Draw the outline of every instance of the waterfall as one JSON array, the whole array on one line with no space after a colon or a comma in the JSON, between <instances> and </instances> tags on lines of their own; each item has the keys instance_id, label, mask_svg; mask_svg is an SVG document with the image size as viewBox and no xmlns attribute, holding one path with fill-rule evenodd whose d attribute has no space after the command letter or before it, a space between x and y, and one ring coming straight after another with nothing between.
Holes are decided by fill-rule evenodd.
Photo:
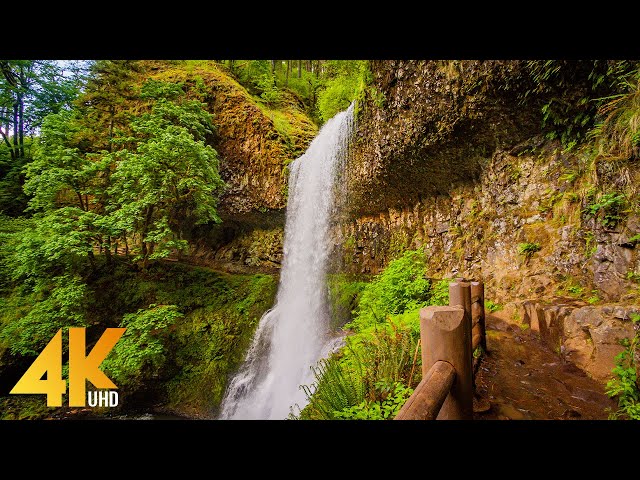
<instances>
[{"instance_id":1,"label":"waterfall","mask_svg":"<svg viewBox=\"0 0 640 480\"><path fill-rule=\"evenodd\" d=\"M330 332L326 277L328 256L331 248L328 232L333 207L336 178L344 166L352 128L354 103L350 107L327 121L304 154L290 164L288 203L286 213L282 268L275 305L261 319L244 362L229 384L221 405L220 419L285 419L295 404L302 409L307 399L299 385L312 383L314 379L311 367L340 345L341 339Z\"/></svg>"}]
</instances>

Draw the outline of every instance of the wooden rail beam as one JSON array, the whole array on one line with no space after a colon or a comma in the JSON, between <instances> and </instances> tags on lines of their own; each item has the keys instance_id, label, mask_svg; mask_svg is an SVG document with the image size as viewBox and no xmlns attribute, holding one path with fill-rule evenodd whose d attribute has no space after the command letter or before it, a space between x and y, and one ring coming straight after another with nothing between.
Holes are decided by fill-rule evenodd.
<instances>
[{"instance_id":1,"label":"wooden rail beam","mask_svg":"<svg viewBox=\"0 0 640 480\"><path fill-rule=\"evenodd\" d=\"M439 361L432 365L432 366L393 420L435 420L454 382L456 374L455 369L450 363L443 361Z\"/></svg>"}]
</instances>

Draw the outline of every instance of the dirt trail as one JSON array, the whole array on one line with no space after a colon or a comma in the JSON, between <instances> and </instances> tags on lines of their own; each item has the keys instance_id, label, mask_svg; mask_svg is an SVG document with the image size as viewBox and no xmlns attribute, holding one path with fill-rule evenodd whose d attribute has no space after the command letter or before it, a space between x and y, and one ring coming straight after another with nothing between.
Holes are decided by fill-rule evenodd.
<instances>
[{"instance_id":1,"label":"dirt trail","mask_svg":"<svg viewBox=\"0 0 640 480\"><path fill-rule=\"evenodd\" d=\"M529 330L524 331L491 315L487 315L487 348L490 353L483 358L476 375L476 397L474 401L474 411L474 419L512 419L516 420L527 419L591 419L607 419L607 408L615 409L616 403L604 394L604 385L590 378L574 365L563 360L545 345Z\"/></svg>"}]
</instances>

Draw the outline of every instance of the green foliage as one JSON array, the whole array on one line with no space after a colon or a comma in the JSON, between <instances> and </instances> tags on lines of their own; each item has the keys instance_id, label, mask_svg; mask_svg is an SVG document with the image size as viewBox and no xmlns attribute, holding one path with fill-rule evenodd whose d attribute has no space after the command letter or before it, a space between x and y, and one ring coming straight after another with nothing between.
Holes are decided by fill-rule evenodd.
<instances>
[{"instance_id":1,"label":"green foliage","mask_svg":"<svg viewBox=\"0 0 640 480\"><path fill-rule=\"evenodd\" d=\"M182 290L180 297L188 301L192 293L196 293L204 307L193 309L176 327L171 346L175 354L165 365L165 370L171 377L166 385L169 405L184 411L212 411L220 402L232 372L236 370L243 360L261 316L273 303L277 288L277 279L268 275L225 275L202 272L196 276L184 275L194 287ZM160 297L166 300L177 300L168 287ZM208 278L198 286L196 278Z\"/></svg>"},{"instance_id":2,"label":"green foliage","mask_svg":"<svg viewBox=\"0 0 640 480\"><path fill-rule=\"evenodd\" d=\"M532 85L520 96L523 102L535 98L545 99L541 109L543 126L547 131L547 138L559 138L567 151L573 149L576 144L585 140L598 115L598 108L608 96L622 90L624 81L638 65L633 61L604 61L531 60L526 63ZM582 85L580 91L575 90L577 85Z\"/></svg>"},{"instance_id":3,"label":"green foliage","mask_svg":"<svg viewBox=\"0 0 640 480\"><path fill-rule=\"evenodd\" d=\"M147 82L142 89L142 95L156 100L149 112L138 117L130 123L137 137L135 150L123 149L112 154L117 169L111 174L112 186L107 190L113 199L110 213L104 220L112 226L113 233L139 234L142 240L141 259L166 257L173 249L182 250L188 245L180 238L187 225L221 221L216 211L217 199L223 184L218 172L218 160L216 152L202 140L211 132L211 115L204 110L204 105L195 100L176 102L172 99L184 95L179 86L160 82ZM147 243L153 245L153 253L147 247Z\"/></svg>"},{"instance_id":4,"label":"green foliage","mask_svg":"<svg viewBox=\"0 0 640 480\"><path fill-rule=\"evenodd\" d=\"M617 397L619 410L610 413L609 418L613 419L626 418L636 420L640 420L640 387L637 374L638 370L636 359L640 342L640 335L638 333L631 339L624 339L620 342L625 349L615 357L615 366L612 371L614 378L607 382L606 390L606 394L611 397ZM637 332L640 325L640 315L632 313L631 318Z\"/></svg>"},{"instance_id":5,"label":"green foliage","mask_svg":"<svg viewBox=\"0 0 640 480\"><path fill-rule=\"evenodd\" d=\"M485 299L485 308L488 312L492 313L501 310L503 307L503 305L496 303L495 303L491 300Z\"/></svg>"},{"instance_id":6,"label":"green foliage","mask_svg":"<svg viewBox=\"0 0 640 480\"><path fill-rule=\"evenodd\" d=\"M427 305L430 297L430 290L431 282L425 276L425 262L424 253L420 251L406 251L402 256L390 262L387 267L364 288L358 308L356 317L349 327L363 328L369 325L384 322L388 314L396 314L419 307Z\"/></svg>"},{"instance_id":7,"label":"green foliage","mask_svg":"<svg viewBox=\"0 0 640 480\"><path fill-rule=\"evenodd\" d=\"M623 209L624 209L626 201L626 197L623 193L611 192L610 193L602 194L596 203L589 204L585 209L585 213L587 216L600 217L601 224L606 228L614 228L622 218Z\"/></svg>"},{"instance_id":8,"label":"green foliage","mask_svg":"<svg viewBox=\"0 0 640 480\"><path fill-rule=\"evenodd\" d=\"M33 293L27 297L34 304L24 315L7 322L6 319L10 319L12 315L13 302L9 302L4 308L0 307L0 316L5 320L5 324L0 332L0 342L8 347L12 355L37 356L60 328L87 326L89 325L84 313L90 297L85 284L77 278L68 276L53 277L50 281L39 283Z\"/></svg>"},{"instance_id":9,"label":"green foliage","mask_svg":"<svg viewBox=\"0 0 640 480\"><path fill-rule=\"evenodd\" d=\"M362 289L362 281L341 287L350 303L360 300L354 311L356 318L345 327L354 329L354 333L345 338L346 345L340 352L321 362L314 370L315 382L310 386L302 386L310 403L296 416L293 412L289 418L310 419L392 419L411 393L411 387L419 383L421 372L418 342L420 335L419 310L426 305L448 305L448 278L432 283L423 276L425 267L424 253L417 251L407 251L401 257L390 262L386 268ZM359 296L354 291L362 292Z\"/></svg>"},{"instance_id":10,"label":"green foliage","mask_svg":"<svg viewBox=\"0 0 640 480\"><path fill-rule=\"evenodd\" d=\"M366 61L351 61L341 60L341 61L328 61L329 78L324 81L323 87L318 95L317 106L320 113L321 120L325 122L336 114L348 108L350 104L356 97L361 89L364 88L364 78L368 69Z\"/></svg>"},{"instance_id":11,"label":"green foliage","mask_svg":"<svg viewBox=\"0 0 640 480\"><path fill-rule=\"evenodd\" d=\"M584 233L585 243L585 257L592 257L597 250L597 243L596 238L593 232L588 231Z\"/></svg>"},{"instance_id":12,"label":"green foliage","mask_svg":"<svg viewBox=\"0 0 640 480\"><path fill-rule=\"evenodd\" d=\"M392 420L396 416L403 405L413 392L413 389L409 388L398 382L395 382L390 385L383 381L376 383L376 390L381 392L382 399L377 401L369 401L365 400L357 405L345 408L341 411L334 412L334 418L348 420Z\"/></svg>"},{"instance_id":13,"label":"green foliage","mask_svg":"<svg viewBox=\"0 0 640 480\"><path fill-rule=\"evenodd\" d=\"M72 240L69 245L57 244L63 251L73 248L94 263L90 252L97 246L110 254L113 243L125 244L138 240L140 249L131 248L146 265L149 259L166 257L172 250L183 250L188 244L183 238L185 231L200 223L220 221L216 210L217 200L223 186L218 170L218 155L205 141L212 132L211 116L200 101L187 99L181 84L149 80L141 88L139 97L150 103L149 110L122 120L123 128L116 129L108 143L109 150L91 153L81 146L92 127L93 116L84 110L64 111L45 118L34 161L26 169L25 192L32 196L29 209L42 213L50 224ZM115 101L111 96L97 103ZM110 130L116 124L113 116L110 121Z\"/></svg>"},{"instance_id":14,"label":"green foliage","mask_svg":"<svg viewBox=\"0 0 640 480\"><path fill-rule=\"evenodd\" d=\"M428 305L441 306L449 305L449 283L452 281L449 279L442 279L432 285L430 293L430 297L428 301Z\"/></svg>"},{"instance_id":15,"label":"green foliage","mask_svg":"<svg viewBox=\"0 0 640 480\"><path fill-rule=\"evenodd\" d=\"M314 370L315 382L310 386L302 387L310 403L297 416L292 413L289 418L308 419L324 419L351 418L348 412L352 411L353 416L386 412L386 418L402 406L408 396L409 386L418 384L421 371L416 347L419 337L419 319L418 310L414 310L403 319L402 315L392 317L384 324L372 326L346 338L346 345L338 354L320 362Z\"/></svg>"},{"instance_id":16,"label":"green foliage","mask_svg":"<svg viewBox=\"0 0 640 480\"><path fill-rule=\"evenodd\" d=\"M118 385L130 388L135 387L143 378L157 376L167 356L168 327L174 324L185 315L178 310L177 305L158 305L152 304L146 309L141 309L134 313L124 315L120 326L127 328L124 334L104 361L103 368L109 377Z\"/></svg>"},{"instance_id":17,"label":"green foliage","mask_svg":"<svg viewBox=\"0 0 640 480\"><path fill-rule=\"evenodd\" d=\"M539 243L530 243L520 243L518 246L518 253L524 256L528 259L536 252L540 251L542 247Z\"/></svg>"},{"instance_id":18,"label":"green foliage","mask_svg":"<svg viewBox=\"0 0 640 480\"><path fill-rule=\"evenodd\" d=\"M0 343L8 348L13 355L36 356L60 328L89 325L86 309L92 298L85 283L83 261L87 253L83 248L82 239L69 234L63 218L57 218L54 214L31 219L6 219L2 222L3 231L0 235L0 285L7 295L0 305Z\"/></svg>"},{"instance_id":19,"label":"green foliage","mask_svg":"<svg viewBox=\"0 0 640 480\"><path fill-rule=\"evenodd\" d=\"M573 296L580 297L584 291L584 287L577 285L571 285L566 288L567 292Z\"/></svg>"},{"instance_id":20,"label":"green foliage","mask_svg":"<svg viewBox=\"0 0 640 480\"><path fill-rule=\"evenodd\" d=\"M591 295L587 300L587 302L592 305L596 304L601 301L601 299L598 294L598 292L597 290L593 290L591 291Z\"/></svg>"},{"instance_id":21,"label":"green foliage","mask_svg":"<svg viewBox=\"0 0 640 480\"><path fill-rule=\"evenodd\" d=\"M368 70L368 61L353 60L228 60L224 63L230 71L249 92L269 107L276 108L286 101L292 94L296 101L303 103L307 111L320 125L339 112L346 109L363 91L370 78Z\"/></svg>"},{"instance_id":22,"label":"green foliage","mask_svg":"<svg viewBox=\"0 0 640 480\"><path fill-rule=\"evenodd\" d=\"M356 308L360 301L361 295L367 284L366 282L352 279L343 274L335 274L328 277L328 300L331 310L332 327L340 326L351 320L353 316L356 312Z\"/></svg>"},{"instance_id":23,"label":"green foliage","mask_svg":"<svg viewBox=\"0 0 640 480\"><path fill-rule=\"evenodd\" d=\"M269 275L229 275L176 263L156 262L142 272L126 264L90 277L83 283L76 279L60 278L49 290L36 293L22 283L15 287L0 293L0 363L19 360L22 355L35 356L58 329L73 326L88 326L88 349L106 327L122 326L129 328L102 366L118 386L123 406L161 404L180 412L198 414L214 410L222 397L229 376L243 360L254 330L264 312L272 306L277 288L277 279ZM8 418L28 417L33 418L51 414L51 409L29 413L31 404L11 401L8 405ZM11 219L0 223L2 232L16 228L19 221ZM36 283L46 285L52 281L45 279Z\"/></svg>"},{"instance_id":24,"label":"green foliage","mask_svg":"<svg viewBox=\"0 0 640 480\"><path fill-rule=\"evenodd\" d=\"M84 72L87 62L59 62L47 60L0 60L0 212L13 216L23 215L28 199L22 190L24 179L23 169L32 159L33 136L41 125L46 116L69 108L84 82Z\"/></svg>"},{"instance_id":25,"label":"green foliage","mask_svg":"<svg viewBox=\"0 0 640 480\"><path fill-rule=\"evenodd\" d=\"M620 77L618 84L620 93L603 98L607 102L601 105L598 111L600 120L589 134L595 141L599 155L608 160L627 160L640 157L640 67L634 71Z\"/></svg>"},{"instance_id":26,"label":"green foliage","mask_svg":"<svg viewBox=\"0 0 640 480\"><path fill-rule=\"evenodd\" d=\"M0 397L0 420L36 420L44 418L51 413L52 408L47 406L43 399L42 395L37 395L15 395L4 397Z\"/></svg>"},{"instance_id":27,"label":"green foliage","mask_svg":"<svg viewBox=\"0 0 640 480\"><path fill-rule=\"evenodd\" d=\"M355 368L342 362L336 356L332 356L327 359L321 359L316 366L312 368L316 382L310 387L306 385L301 386L310 402L297 416L292 412L288 418L292 419L335 419L337 413L349 408L360 404L365 401L366 387L363 378L362 366L360 362L355 362Z\"/></svg>"}]
</instances>

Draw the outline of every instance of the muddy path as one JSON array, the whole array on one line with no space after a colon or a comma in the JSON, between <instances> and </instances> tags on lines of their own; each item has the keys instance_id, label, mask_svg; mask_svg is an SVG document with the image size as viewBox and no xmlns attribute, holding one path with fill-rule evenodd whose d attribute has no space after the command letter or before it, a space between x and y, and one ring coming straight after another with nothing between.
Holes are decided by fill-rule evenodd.
<instances>
[{"instance_id":1,"label":"muddy path","mask_svg":"<svg viewBox=\"0 0 640 480\"><path fill-rule=\"evenodd\" d=\"M588 420L607 419L607 408L615 409L616 403L604 394L604 385L590 378L581 370L572 364L565 361L546 346L529 330L525 330L487 314L487 348L489 352L481 361L475 378L476 394L474 401L474 419L481 420L511 419L516 420L532 419L537 420Z\"/></svg>"}]
</instances>

